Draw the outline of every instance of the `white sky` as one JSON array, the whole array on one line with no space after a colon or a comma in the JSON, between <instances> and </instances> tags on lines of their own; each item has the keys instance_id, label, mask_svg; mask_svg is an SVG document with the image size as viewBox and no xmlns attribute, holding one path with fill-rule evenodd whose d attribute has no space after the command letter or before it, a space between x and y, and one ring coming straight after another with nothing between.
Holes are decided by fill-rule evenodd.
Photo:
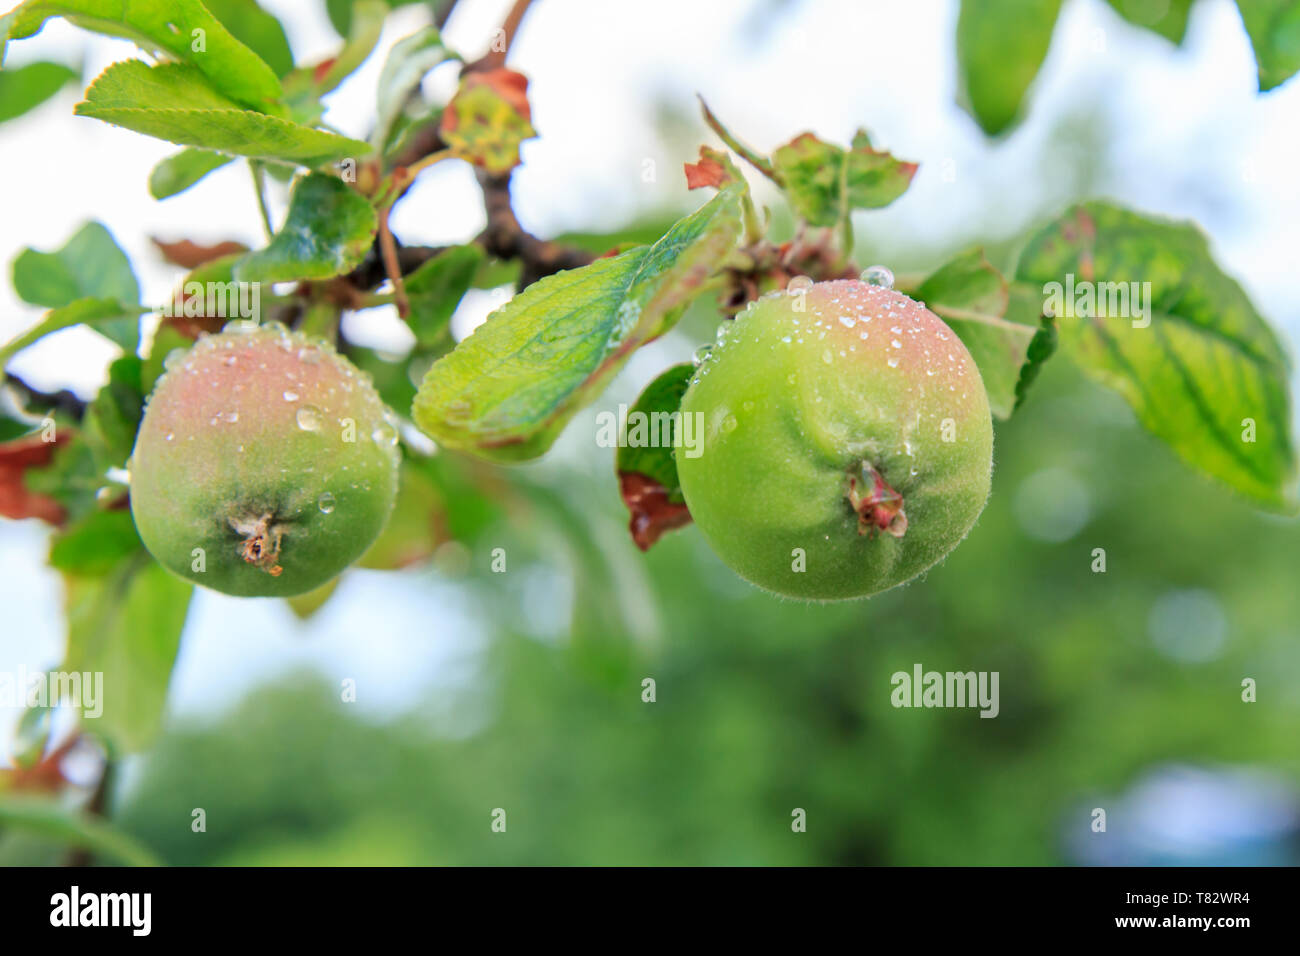
<instances>
[{"instance_id":1,"label":"white sky","mask_svg":"<svg viewBox=\"0 0 1300 956\"><path fill-rule=\"evenodd\" d=\"M694 205L679 171L706 136L693 100L697 91L742 138L766 150L807 129L840 142L865 125L876 143L922 165L911 191L890 209L862 218L858 231L879 245L960 247L978 239L1011 237L1073 198L1076 175L1091 175L1095 191L1141 210L1197 220L1209 234L1220 264L1243 283L1259 308L1295 341L1300 335L1300 176L1300 81L1259 97L1250 45L1230 0L1200 0L1183 50L1124 24L1103 0L1069 0L1024 124L1006 141L989 142L955 103L952 0L810 0L789 10L741 0L658 0L650 5L594 0L540 0L525 23L511 62L530 76L537 140L527 145L515 192L519 217L536 233L616 228L642 211ZM149 302L164 297L178 274L157 261L148 237L260 240L261 231L244 166L233 163L184 195L159 203L146 192L148 170L178 147L70 114L79 94L70 89L32 114L0 127L0 176L7 187L0 213L0 341L35 322L40 312L17 301L7 281L8 264L24 246L55 249L88 218L104 221L131 256ZM173 705L180 710L210 710L292 663L312 661L332 675L363 672L380 690L380 711L417 697L423 685L479 645L471 613L424 579L353 575L327 615L303 628L277 605L199 593L178 668ZM50 664L63 642L56 577L41 566L46 532L29 523L0 523L0 604L7 610L0 637L0 669ZM394 229L408 244L467 240L483 225L469 170L449 162L427 173L394 217ZM69 330L25 352L12 367L37 385L95 390L115 349L93 334ZM135 54L131 44L94 38L55 19L38 37L10 45L9 66L44 58L85 61L87 82L109 63ZM395 15L378 52L330 104L329 122L363 138L384 49L423 21L420 8ZM338 41L315 0L263 0L285 21L298 57L329 56ZM471 58L481 53L510 0L463 0L447 31L449 42ZM665 142L653 120L665 102L693 125L690 140ZM1098 130L1101 154L1071 149L1069 118ZM632 364L625 378L645 380L664 364L658 352ZM379 339L392 334L393 316L375 309L363 321ZM681 357L691 344L672 340L656 347ZM637 387L624 381L611 394L611 403ZM646 159L655 163L655 182L643 179ZM357 654L357 630L366 632L365 655ZM389 620L365 626L384 607Z\"/></svg>"}]
</instances>

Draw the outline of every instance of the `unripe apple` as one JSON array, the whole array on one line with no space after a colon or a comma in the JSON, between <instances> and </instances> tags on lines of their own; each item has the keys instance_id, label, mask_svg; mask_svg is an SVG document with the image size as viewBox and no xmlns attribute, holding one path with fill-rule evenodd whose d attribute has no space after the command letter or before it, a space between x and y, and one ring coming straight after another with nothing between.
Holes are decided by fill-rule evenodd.
<instances>
[{"instance_id":1,"label":"unripe apple","mask_svg":"<svg viewBox=\"0 0 1300 956\"><path fill-rule=\"evenodd\" d=\"M174 573L216 590L239 596L290 596L308 592L328 581L361 556L383 529L396 495L400 458L395 427L387 420L384 405L370 382L332 347L277 327L263 327L251 332L231 331L201 338L190 351L169 364L148 401L131 460L131 507L142 541L157 560Z\"/></svg>"},{"instance_id":2,"label":"unripe apple","mask_svg":"<svg viewBox=\"0 0 1300 956\"><path fill-rule=\"evenodd\" d=\"M907 581L945 557L970 530L988 499L992 465L992 424L986 392L975 363L957 335L924 306L891 289L854 280L837 280L764 295L737 316L697 371L680 407L683 415L699 414L705 439L697 457L675 452L682 490L694 522L723 561L748 581L778 594L815 601L865 597Z\"/></svg>"}]
</instances>

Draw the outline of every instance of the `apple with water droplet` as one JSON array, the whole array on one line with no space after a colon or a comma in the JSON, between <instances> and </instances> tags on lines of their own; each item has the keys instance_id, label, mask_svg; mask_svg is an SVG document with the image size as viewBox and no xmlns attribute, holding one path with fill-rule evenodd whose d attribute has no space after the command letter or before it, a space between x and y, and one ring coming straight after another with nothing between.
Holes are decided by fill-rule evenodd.
<instances>
[{"instance_id":1,"label":"apple with water droplet","mask_svg":"<svg viewBox=\"0 0 1300 956\"><path fill-rule=\"evenodd\" d=\"M936 314L894 289L855 280L804 282L758 299L736 317L697 371L681 403L682 415L697 415L704 437L699 456L676 455L682 491L695 524L725 563L748 581L780 595L811 600L833 600L866 597L905 582L936 564L968 534L985 505L991 484L993 432L987 394L974 361L956 334Z\"/></svg>"},{"instance_id":2,"label":"apple with water droplet","mask_svg":"<svg viewBox=\"0 0 1300 956\"><path fill-rule=\"evenodd\" d=\"M161 564L180 576L222 592L240 596L290 596L308 592L330 580L361 556L383 529L395 500L400 460L396 431L370 381L329 345L274 326L203 336L188 352L168 362L149 399L130 463L132 512L144 545Z\"/></svg>"}]
</instances>

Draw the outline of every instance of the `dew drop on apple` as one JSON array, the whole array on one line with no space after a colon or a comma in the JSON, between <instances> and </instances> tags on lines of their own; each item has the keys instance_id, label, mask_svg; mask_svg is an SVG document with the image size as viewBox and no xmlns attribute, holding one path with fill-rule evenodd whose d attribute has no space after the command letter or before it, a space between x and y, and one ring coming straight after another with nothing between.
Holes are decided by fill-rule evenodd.
<instances>
[{"instance_id":1,"label":"dew drop on apple","mask_svg":"<svg viewBox=\"0 0 1300 956\"><path fill-rule=\"evenodd\" d=\"M870 285L889 289L893 288L895 278L892 270L882 265L872 265L863 271L860 276L861 280Z\"/></svg>"}]
</instances>

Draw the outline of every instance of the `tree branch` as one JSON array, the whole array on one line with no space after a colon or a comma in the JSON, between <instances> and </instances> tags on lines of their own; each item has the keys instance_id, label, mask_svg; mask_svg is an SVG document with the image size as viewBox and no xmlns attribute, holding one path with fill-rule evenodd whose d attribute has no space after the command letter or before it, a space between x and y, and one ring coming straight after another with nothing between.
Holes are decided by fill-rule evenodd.
<instances>
[{"instance_id":1,"label":"tree branch","mask_svg":"<svg viewBox=\"0 0 1300 956\"><path fill-rule=\"evenodd\" d=\"M522 265L519 287L524 288L539 279L563 270L577 268L588 264L595 259L594 255L584 250L537 238L522 227L512 208L510 189L510 174L496 177L479 170L476 174L483 191L487 225L476 240L490 255L502 259L518 259Z\"/></svg>"}]
</instances>

